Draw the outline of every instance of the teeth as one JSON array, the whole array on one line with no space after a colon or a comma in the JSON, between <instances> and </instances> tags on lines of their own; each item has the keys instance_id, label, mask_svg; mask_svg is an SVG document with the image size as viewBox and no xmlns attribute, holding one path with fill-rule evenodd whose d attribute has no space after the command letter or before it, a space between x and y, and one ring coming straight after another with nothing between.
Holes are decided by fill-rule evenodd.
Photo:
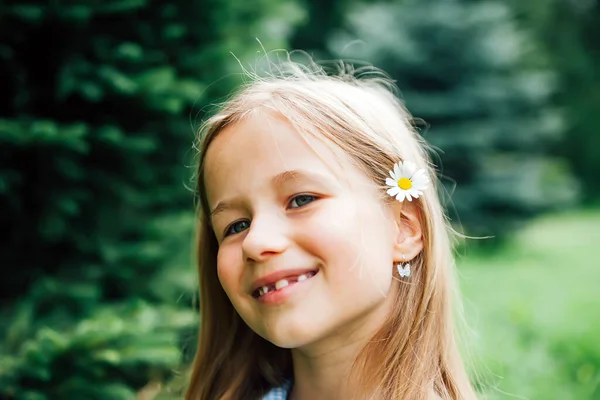
<instances>
[{"instance_id":1,"label":"teeth","mask_svg":"<svg viewBox=\"0 0 600 400\"><path fill-rule=\"evenodd\" d=\"M284 288L290 285L290 281L286 279L281 279L274 284L267 286L263 286L258 289L258 297L260 297L267 293ZM316 272L312 271L307 273L300 275L295 279L297 280L292 279L292 283L300 282L306 280L310 278L316 274Z\"/></svg>"},{"instance_id":2,"label":"teeth","mask_svg":"<svg viewBox=\"0 0 600 400\"><path fill-rule=\"evenodd\" d=\"M258 295L259 297L264 295L265 294L269 292L269 288L267 286L263 286L258 289Z\"/></svg>"},{"instance_id":3,"label":"teeth","mask_svg":"<svg viewBox=\"0 0 600 400\"><path fill-rule=\"evenodd\" d=\"M276 282L275 285L276 290L278 290L282 288L286 287L290 284L289 283L286 279L283 279Z\"/></svg>"}]
</instances>

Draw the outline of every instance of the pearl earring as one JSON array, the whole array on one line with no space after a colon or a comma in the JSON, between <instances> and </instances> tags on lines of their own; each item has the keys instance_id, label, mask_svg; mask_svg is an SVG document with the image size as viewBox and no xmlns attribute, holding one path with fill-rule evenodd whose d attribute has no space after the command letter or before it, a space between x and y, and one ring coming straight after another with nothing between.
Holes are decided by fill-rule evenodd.
<instances>
[{"instance_id":1,"label":"pearl earring","mask_svg":"<svg viewBox=\"0 0 600 400\"><path fill-rule=\"evenodd\" d=\"M402 253L403 259L406 264L403 267L402 263L398 263L397 266L398 273L401 278L408 277L409 277L411 272L410 267L410 263L406 262L406 256Z\"/></svg>"}]
</instances>

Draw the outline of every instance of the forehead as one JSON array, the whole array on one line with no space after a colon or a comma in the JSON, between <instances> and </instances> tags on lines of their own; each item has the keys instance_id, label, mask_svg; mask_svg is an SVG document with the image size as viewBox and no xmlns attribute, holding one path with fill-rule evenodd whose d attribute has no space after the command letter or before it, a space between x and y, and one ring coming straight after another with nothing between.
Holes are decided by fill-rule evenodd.
<instances>
[{"instance_id":1,"label":"forehead","mask_svg":"<svg viewBox=\"0 0 600 400\"><path fill-rule=\"evenodd\" d=\"M349 157L336 146L306 135L302 135L283 117L271 114L261 113L248 118L228 127L218 134L209 147L206 154L204 175L209 203L213 202L217 197L237 195L232 190L252 190L279 173L290 170L310 170L322 174L328 174L337 179L355 181L367 178L352 163Z\"/></svg>"}]
</instances>

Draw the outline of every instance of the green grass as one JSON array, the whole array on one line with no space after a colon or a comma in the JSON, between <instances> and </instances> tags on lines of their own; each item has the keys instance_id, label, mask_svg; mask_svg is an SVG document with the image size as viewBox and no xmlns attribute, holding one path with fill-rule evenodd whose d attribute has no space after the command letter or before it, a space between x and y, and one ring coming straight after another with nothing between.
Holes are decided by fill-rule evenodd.
<instances>
[{"instance_id":1,"label":"green grass","mask_svg":"<svg viewBox=\"0 0 600 400\"><path fill-rule=\"evenodd\" d=\"M588 210L548 216L536 221L516 235L503 250L492 255L467 253L459 259L459 271L467 318L473 332L466 336L469 351L474 356L475 368L481 376L482 390L488 399L507 399L511 398L577 400L600 399L600 210Z\"/></svg>"}]
</instances>

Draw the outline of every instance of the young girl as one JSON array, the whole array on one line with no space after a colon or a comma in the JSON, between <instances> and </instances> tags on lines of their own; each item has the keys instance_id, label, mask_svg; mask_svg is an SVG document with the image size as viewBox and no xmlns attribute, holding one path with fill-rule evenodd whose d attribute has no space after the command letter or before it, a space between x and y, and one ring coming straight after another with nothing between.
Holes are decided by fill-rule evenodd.
<instances>
[{"instance_id":1,"label":"young girl","mask_svg":"<svg viewBox=\"0 0 600 400\"><path fill-rule=\"evenodd\" d=\"M242 399L358 399L475 399L457 348L453 327L454 265L446 220L437 195L435 172L428 159L428 146L411 126L411 118L393 93L393 85L380 74L359 79L348 72L329 77L322 69L301 67L289 61L276 77L255 78L201 127L198 179L200 214L198 247L201 320L199 346L186 399L193 400Z\"/></svg>"}]
</instances>

